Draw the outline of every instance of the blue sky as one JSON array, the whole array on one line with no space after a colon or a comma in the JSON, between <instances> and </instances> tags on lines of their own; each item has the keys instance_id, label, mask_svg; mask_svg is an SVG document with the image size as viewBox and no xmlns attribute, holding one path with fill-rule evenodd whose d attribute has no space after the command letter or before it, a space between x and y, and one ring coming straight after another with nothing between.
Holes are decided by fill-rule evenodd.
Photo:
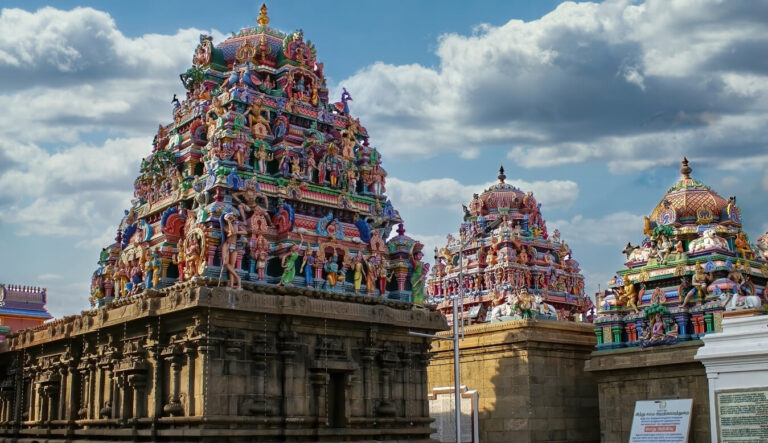
<instances>
[{"instance_id":1,"label":"blue sky","mask_svg":"<svg viewBox=\"0 0 768 443\"><path fill-rule=\"evenodd\" d=\"M584 270L590 292L621 267L623 244L640 240L643 219L677 178L680 157L687 154L696 176L725 196L737 195L752 239L768 229L768 99L768 2L647 0L560 4L551 1L423 2L336 2L284 1L269 3L271 26L288 32L300 27L316 45L335 96L344 85L354 97L351 107L384 155L389 195L405 220L408 233L432 247L458 228L461 204L495 178L499 164L504 164L509 181L536 194L550 229L559 228ZM6 112L0 132L0 282L47 286L51 313L60 316L87 309L88 283L101 247L108 243L131 196L140 158L148 153L156 125L171 120L171 95L183 92L177 75L188 67L200 32L210 33L217 42L233 31L254 25L260 3L229 2L211 7L211 2L58 2L0 2L0 104Z\"/></svg>"}]
</instances>

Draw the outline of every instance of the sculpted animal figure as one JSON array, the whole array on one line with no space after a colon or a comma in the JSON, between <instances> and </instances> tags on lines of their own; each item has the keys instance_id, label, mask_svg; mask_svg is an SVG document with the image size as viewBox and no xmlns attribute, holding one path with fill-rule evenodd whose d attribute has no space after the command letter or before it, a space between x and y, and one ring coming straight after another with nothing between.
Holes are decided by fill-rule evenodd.
<instances>
[{"instance_id":1,"label":"sculpted animal figure","mask_svg":"<svg viewBox=\"0 0 768 443\"><path fill-rule=\"evenodd\" d=\"M756 245L759 255L764 259L768 260L768 233L766 233L758 237Z\"/></svg>"},{"instance_id":2,"label":"sculpted animal figure","mask_svg":"<svg viewBox=\"0 0 768 443\"><path fill-rule=\"evenodd\" d=\"M756 295L750 295L742 296L734 295L730 300L726 306L726 310L745 309L749 309L758 308L762 307L762 302L760 298ZM720 297L720 301L725 301L729 295L727 293L723 293Z\"/></svg>"},{"instance_id":3,"label":"sculpted animal figure","mask_svg":"<svg viewBox=\"0 0 768 443\"><path fill-rule=\"evenodd\" d=\"M714 248L719 248L728 249L727 242L718 236L717 235L715 229L711 228L705 230L701 235L701 237L692 241L689 246L689 251L692 252L711 249Z\"/></svg>"},{"instance_id":4,"label":"sculpted animal figure","mask_svg":"<svg viewBox=\"0 0 768 443\"><path fill-rule=\"evenodd\" d=\"M539 314L542 315L557 318L558 316L557 310L550 304L544 302L543 298L540 293L535 296L535 301Z\"/></svg>"},{"instance_id":5,"label":"sculpted animal figure","mask_svg":"<svg viewBox=\"0 0 768 443\"><path fill-rule=\"evenodd\" d=\"M512 301L512 296L508 293L504 299L504 301L497 305L492 308L491 315L491 321L500 321L502 316L510 316L513 314Z\"/></svg>"},{"instance_id":6,"label":"sculpted animal figure","mask_svg":"<svg viewBox=\"0 0 768 443\"><path fill-rule=\"evenodd\" d=\"M622 251L626 256L628 262L637 262L648 261L651 254L651 249L642 247L635 246L628 242L624 249Z\"/></svg>"}]
</instances>

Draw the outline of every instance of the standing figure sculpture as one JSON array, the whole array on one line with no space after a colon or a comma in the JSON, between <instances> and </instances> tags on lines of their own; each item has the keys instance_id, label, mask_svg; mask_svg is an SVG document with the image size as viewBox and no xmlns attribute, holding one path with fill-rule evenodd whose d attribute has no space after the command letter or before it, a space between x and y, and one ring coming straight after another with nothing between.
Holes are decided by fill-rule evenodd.
<instances>
[{"instance_id":1,"label":"standing figure sculpture","mask_svg":"<svg viewBox=\"0 0 768 443\"><path fill-rule=\"evenodd\" d=\"M412 272L410 280L412 292L412 302L419 305L423 304L425 291L425 280L429 269L429 265L422 262L423 253L421 251L413 252L416 242L411 245L410 252L410 258L412 266Z\"/></svg>"},{"instance_id":2,"label":"standing figure sculpture","mask_svg":"<svg viewBox=\"0 0 768 443\"><path fill-rule=\"evenodd\" d=\"M300 243L292 245L288 253L283 256L281 260L281 264L283 271L281 278L277 285L287 285L292 284L296 273L296 263L301 249L304 243L303 238L300 234Z\"/></svg>"},{"instance_id":3,"label":"standing figure sculpture","mask_svg":"<svg viewBox=\"0 0 768 443\"><path fill-rule=\"evenodd\" d=\"M313 275L316 259L315 255L308 250L304 255L301 266L300 271L304 273L306 286L308 287L312 286L313 280Z\"/></svg>"},{"instance_id":4,"label":"standing figure sculpture","mask_svg":"<svg viewBox=\"0 0 768 443\"><path fill-rule=\"evenodd\" d=\"M376 277L378 281L379 291L382 297L386 296L386 288L387 284L391 279L394 274L389 272L386 261L382 257L378 262L376 266Z\"/></svg>"},{"instance_id":5,"label":"standing figure sculpture","mask_svg":"<svg viewBox=\"0 0 768 443\"><path fill-rule=\"evenodd\" d=\"M237 216L232 211L223 216L222 221L222 238L224 239L221 245L221 258L223 267L228 271L228 286L238 290L241 286L241 280L235 269L238 257L237 243L241 235L247 234L246 230L240 223Z\"/></svg>"},{"instance_id":6,"label":"standing figure sculpture","mask_svg":"<svg viewBox=\"0 0 768 443\"><path fill-rule=\"evenodd\" d=\"M363 278L367 275L366 271L364 267L364 263L362 253L358 253L358 254L353 260L352 271L353 269L353 285L355 294L359 293L359 291L362 285Z\"/></svg>"}]
</instances>

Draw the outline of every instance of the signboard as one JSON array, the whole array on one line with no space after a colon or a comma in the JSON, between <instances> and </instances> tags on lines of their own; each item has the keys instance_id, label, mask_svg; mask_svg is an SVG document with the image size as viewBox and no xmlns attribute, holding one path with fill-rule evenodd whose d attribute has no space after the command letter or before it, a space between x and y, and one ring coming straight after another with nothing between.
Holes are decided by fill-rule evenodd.
<instances>
[{"instance_id":1,"label":"signboard","mask_svg":"<svg viewBox=\"0 0 768 443\"><path fill-rule=\"evenodd\" d=\"M453 387L437 387L428 395L430 416L436 420L431 424L437 429L430 437L444 443L455 443L455 416L454 409L455 399ZM466 386L461 386L461 401L460 405L461 417L461 443L479 443L478 416L478 391L468 391Z\"/></svg>"},{"instance_id":2,"label":"signboard","mask_svg":"<svg viewBox=\"0 0 768 443\"><path fill-rule=\"evenodd\" d=\"M671 399L667 400L659 400L637 401L635 407L630 435L630 443L669 443L676 442L683 443L687 442L691 420L692 399Z\"/></svg>"},{"instance_id":3,"label":"signboard","mask_svg":"<svg viewBox=\"0 0 768 443\"><path fill-rule=\"evenodd\" d=\"M768 387L728 390L715 391L716 421L717 425L718 441L724 443L768 441Z\"/></svg>"}]
</instances>

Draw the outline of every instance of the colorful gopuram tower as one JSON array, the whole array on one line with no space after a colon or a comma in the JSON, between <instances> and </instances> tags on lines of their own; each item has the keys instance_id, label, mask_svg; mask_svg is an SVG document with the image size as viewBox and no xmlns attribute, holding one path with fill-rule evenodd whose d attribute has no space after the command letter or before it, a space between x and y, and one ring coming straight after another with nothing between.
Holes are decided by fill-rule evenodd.
<instances>
[{"instance_id":1,"label":"colorful gopuram tower","mask_svg":"<svg viewBox=\"0 0 768 443\"><path fill-rule=\"evenodd\" d=\"M628 243L623 251L626 255L625 268L619 271L610 284L610 290L597 294L599 315L595 322L598 349L662 345L697 339L705 334L719 330L725 309L760 308L768 275L768 233L759 237L753 246L742 228L742 216L735 197L723 198L708 186L690 176L693 171L684 157L680 171L682 176L668 191L645 219L642 242L638 245Z\"/></svg>"},{"instance_id":2,"label":"colorful gopuram tower","mask_svg":"<svg viewBox=\"0 0 768 443\"><path fill-rule=\"evenodd\" d=\"M422 305L427 267L421 260L423 246L406 235L400 217L384 194L386 173L364 127L350 115L346 90L338 103L329 103L322 63L317 61L315 47L298 31L287 34L270 27L265 5L255 25L215 45L211 37L201 36L191 68L181 75L188 96L173 101L173 123L160 126L149 155L143 159L132 204L120 223L116 240L102 251L91 281L90 310L8 335L0 357L0 440L194 442L431 441L426 378L429 338L408 334L414 329L429 335L447 327L442 315Z\"/></svg>"},{"instance_id":3,"label":"colorful gopuram tower","mask_svg":"<svg viewBox=\"0 0 768 443\"><path fill-rule=\"evenodd\" d=\"M572 258L570 247L561 239L558 229L550 234L541 213L541 206L536 200L532 192L525 192L507 182L502 166L499 171L498 182L480 194L475 194L467 206L463 206L465 214L459 230L459 239L448 234L446 246L435 250L435 264L427 280L428 299L451 321L452 299L464 289L463 318L469 322L485 322L495 320L533 317L570 320L579 319L593 307L590 298L584 296L584 280L577 261Z\"/></svg>"},{"instance_id":4,"label":"colorful gopuram tower","mask_svg":"<svg viewBox=\"0 0 768 443\"><path fill-rule=\"evenodd\" d=\"M47 292L45 288L8 284L0 284L0 335L4 335L9 332L37 326L52 318L51 314L46 310L45 306L47 302Z\"/></svg>"},{"instance_id":5,"label":"colorful gopuram tower","mask_svg":"<svg viewBox=\"0 0 768 443\"><path fill-rule=\"evenodd\" d=\"M424 286L420 256L423 245L404 235L403 229L389 244L384 241L401 218L385 195L385 172L380 153L370 144L367 130L349 112L350 95L345 89L339 102L330 102L322 65L318 60L315 46L298 31L287 34L267 26L269 18L263 13L257 27L244 29L215 46L211 37L202 35L189 69L180 77L188 91L184 99L173 99L173 122L159 127L150 154L142 161L131 207L126 211L114 243L103 250L92 283L91 303L98 305L152 288L156 289L201 276L217 278L236 288L245 283L302 286L330 291L362 294L422 303ZM411 298L412 280L416 288Z\"/></svg>"}]
</instances>

